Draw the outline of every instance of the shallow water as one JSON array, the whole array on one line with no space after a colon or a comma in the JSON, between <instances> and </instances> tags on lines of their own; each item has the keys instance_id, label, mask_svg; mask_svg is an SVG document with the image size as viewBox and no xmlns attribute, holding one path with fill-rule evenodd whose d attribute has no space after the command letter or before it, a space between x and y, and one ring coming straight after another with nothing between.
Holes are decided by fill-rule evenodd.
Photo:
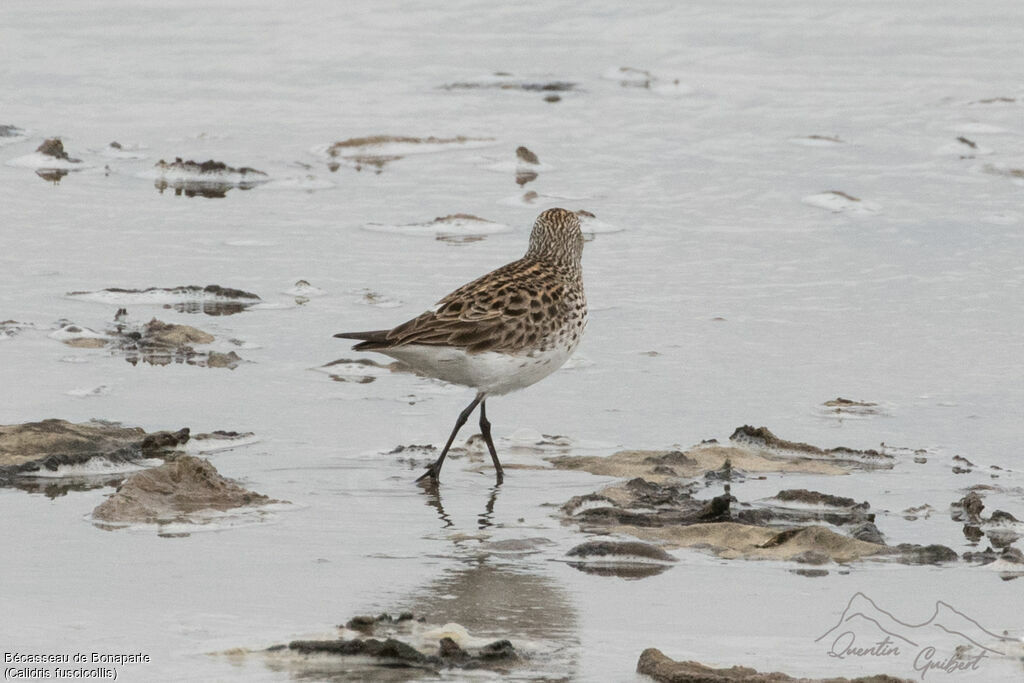
<instances>
[{"instance_id":1,"label":"shallow water","mask_svg":"<svg viewBox=\"0 0 1024 683\"><path fill-rule=\"evenodd\" d=\"M653 645L674 658L819 676L878 671L912 677L881 662L835 660L816 642L858 589L910 620L925 621L937 599L951 602L993 631L1021 634L1020 583L965 564L940 568L863 564L818 579L796 576L785 563L720 561L697 551L676 551L677 567L638 582L586 575L557 560L586 536L557 522L553 505L597 488L602 479L582 473L510 469L494 499L487 461L450 460L444 471L441 511L412 481L422 468L384 454L400 444L440 444L471 394L396 373L367 384L336 382L312 368L355 355L333 332L390 326L417 314L455 286L522 254L533 217L548 205L587 210L622 232L597 234L586 246L584 268L592 315L578 364L519 394L493 400L488 414L509 462L539 462L534 454L509 448L539 433L568 435L587 454L726 438L740 424L765 425L784 438L828 446L929 448L929 464L826 480L797 476L738 484L735 494L754 499L800 485L870 501L889 540L966 546L946 507L974 483L1021 486L1019 473L990 478L989 464L1019 470L1024 374L1022 180L1005 170L1024 167L1019 3L909 3L826 7L814 2L589 4L584 10L547 4L446 3L444 12L420 4L313 3L286 10L270 2L146 6L6 3L0 8L0 122L29 130L29 137L0 146L0 317L34 325L0 342L0 422L103 418L146 428L256 431L259 444L210 456L221 473L293 506L255 521L165 539L151 529L103 531L86 517L111 489L78 490L56 498L0 489L4 533L0 641L5 652L147 652L154 661L120 669L123 680L287 680L299 673L249 657L207 656L230 648L256 648L325 632L356 614L416 609L447 612L475 633L540 641L541 672L558 678L630 680L640 651ZM212 284L259 293L264 304L229 316L131 304L135 322L157 317L246 342L238 369L132 365L101 350L69 348L48 337L60 319L102 330L118 306L65 297L70 291ZM375 167L330 169L319 150L341 139L377 135L494 138L494 145L411 155ZM269 174L268 183L210 198L157 190L152 165L175 157L253 167ZM512 227L473 242L364 229L368 225L409 226L462 212ZM13 162L57 135L84 166L52 182ZM513 161L523 144L546 166L525 186L489 167ZM556 92L489 87L445 89L447 83L495 83L494 72L508 72L525 83L576 83ZM820 409L837 396L880 403L882 414L838 420ZM481 542L537 537L552 540L532 554L505 556ZM1013 680L1021 665L999 658L973 675L979 680ZM652 72L651 89L608 79L622 65ZM327 293L301 304L285 292L301 278ZM1012 492L986 505L1024 517L1024 496ZM937 509L930 519L907 523L897 512L927 502ZM522 599L495 604L479 597L511 584ZM972 474L950 474L954 453L979 464ZM114 140L146 159L114 158L103 151Z\"/></svg>"}]
</instances>

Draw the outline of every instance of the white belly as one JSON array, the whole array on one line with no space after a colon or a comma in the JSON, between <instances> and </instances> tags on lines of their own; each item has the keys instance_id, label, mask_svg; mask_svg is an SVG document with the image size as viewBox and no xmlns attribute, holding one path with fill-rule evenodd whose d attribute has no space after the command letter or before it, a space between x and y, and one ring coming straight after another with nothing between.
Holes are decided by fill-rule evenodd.
<instances>
[{"instance_id":1,"label":"white belly","mask_svg":"<svg viewBox=\"0 0 1024 683\"><path fill-rule=\"evenodd\" d=\"M449 347L422 345L407 345L378 351L406 363L422 374L449 382L472 387L487 395L500 395L529 386L552 373L564 364L576 347L556 347L549 350L518 354L509 354L494 352L470 353Z\"/></svg>"}]
</instances>

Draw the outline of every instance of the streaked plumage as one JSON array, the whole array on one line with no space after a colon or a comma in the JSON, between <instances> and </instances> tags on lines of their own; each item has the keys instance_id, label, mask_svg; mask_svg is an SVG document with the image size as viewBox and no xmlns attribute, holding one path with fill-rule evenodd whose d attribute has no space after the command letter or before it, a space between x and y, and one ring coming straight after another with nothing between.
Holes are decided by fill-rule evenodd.
<instances>
[{"instance_id":1,"label":"streaked plumage","mask_svg":"<svg viewBox=\"0 0 1024 683\"><path fill-rule=\"evenodd\" d=\"M582 282L581 260L583 239L577 215L564 209L549 209L537 217L525 256L463 286L442 298L434 308L392 329L367 332L341 333L334 336L362 340L354 350L380 352L405 362L425 375L478 389L477 397L461 415L441 456L424 476L436 479L445 456L457 432L477 404L481 404L481 427L500 480L502 471L491 440L484 405L487 397L527 387L558 369L569 358L579 342L587 322L587 309Z\"/></svg>"}]
</instances>

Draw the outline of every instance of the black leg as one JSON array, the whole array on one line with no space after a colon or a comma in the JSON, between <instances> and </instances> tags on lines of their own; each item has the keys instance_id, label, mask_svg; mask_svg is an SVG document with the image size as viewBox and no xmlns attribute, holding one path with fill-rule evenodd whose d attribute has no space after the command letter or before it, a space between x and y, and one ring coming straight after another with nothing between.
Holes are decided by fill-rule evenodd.
<instances>
[{"instance_id":1,"label":"black leg","mask_svg":"<svg viewBox=\"0 0 1024 683\"><path fill-rule=\"evenodd\" d=\"M480 403L480 429L486 443L496 471L496 479L499 486L503 481L503 469L499 461L496 450L491 437L490 422L486 419L485 400Z\"/></svg>"},{"instance_id":2,"label":"black leg","mask_svg":"<svg viewBox=\"0 0 1024 683\"><path fill-rule=\"evenodd\" d=\"M428 467L427 471L415 481L419 482L429 477L436 482L444 460L459 430L465 423L477 405L481 403L483 399L482 395L478 395L460 414L443 450L439 457L432 465Z\"/></svg>"}]
</instances>

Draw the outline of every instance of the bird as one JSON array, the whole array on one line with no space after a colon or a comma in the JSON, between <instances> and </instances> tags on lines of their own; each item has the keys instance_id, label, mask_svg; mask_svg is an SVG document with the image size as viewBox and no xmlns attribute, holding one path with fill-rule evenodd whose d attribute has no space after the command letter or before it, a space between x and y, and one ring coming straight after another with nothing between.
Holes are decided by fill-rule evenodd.
<instances>
[{"instance_id":1,"label":"bird","mask_svg":"<svg viewBox=\"0 0 1024 683\"><path fill-rule=\"evenodd\" d=\"M584 240L577 213L561 208L543 210L534 223L525 255L454 290L422 314L389 330L337 333L333 337L359 340L352 350L379 352L405 363L421 374L477 390L474 400L460 413L439 458L416 480L437 483L444 460L459 431L479 405L480 430L492 460L499 486L503 480L503 471L491 434L491 425L486 416L486 400L533 385L561 367L576 350L587 324L588 312L583 283L581 262Z\"/></svg>"}]
</instances>

